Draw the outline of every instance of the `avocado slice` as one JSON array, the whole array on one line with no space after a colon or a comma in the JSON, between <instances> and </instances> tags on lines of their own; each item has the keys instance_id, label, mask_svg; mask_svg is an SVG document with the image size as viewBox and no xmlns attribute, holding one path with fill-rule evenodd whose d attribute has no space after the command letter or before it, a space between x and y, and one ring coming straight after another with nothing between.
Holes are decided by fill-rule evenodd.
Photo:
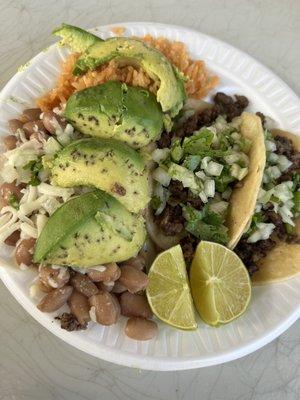
<instances>
[{"instance_id":1,"label":"avocado slice","mask_svg":"<svg viewBox=\"0 0 300 400\"><path fill-rule=\"evenodd\" d=\"M104 192L96 190L79 196L67 202L54 212L47 222L37 241L33 255L34 262L40 262L52 264L75 266L87 268L99 264L123 261L137 254L144 242L146 234L143 218L131 213L115 199Z\"/></svg>"},{"instance_id":2,"label":"avocado slice","mask_svg":"<svg viewBox=\"0 0 300 400\"><path fill-rule=\"evenodd\" d=\"M114 138L125 142L136 149L145 146L158 138L162 131L164 117L161 108L153 94L144 89L128 86L118 81L109 81L106 83L85 89L75 93L68 99L64 115L67 120L81 132L88 135L106 138Z\"/></svg>"},{"instance_id":3,"label":"avocado slice","mask_svg":"<svg viewBox=\"0 0 300 400\"><path fill-rule=\"evenodd\" d=\"M63 23L61 26L53 30L54 35L62 37L61 41L59 43L63 46L65 45L71 48L72 51L81 53L85 51L89 47L99 41L102 41L102 39L78 27Z\"/></svg>"},{"instance_id":4,"label":"avocado slice","mask_svg":"<svg viewBox=\"0 0 300 400\"><path fill-rule=\"evenodd\" d=\"M182 107L186 98L184 83L184 77L169 61L162 53L157 50L150 47L141 40L123 37L115 37L100 42L96 42L91 46L80 56L75 65L73 72L76 76L85 72L89 69L93 69L113 59L123 64L131 64L141 66L147 73L159 86L157 93L157 100L161 105L163 112L168 114L172 117L176 116Z\"/></svg>"},{"instance_id":5,"label":"avocado slice","mask_svg":"<svg viewBox=\"0 0 300 400\"><path fill-rule=\"evenodd\" d=\"M88 138L79 140L73 142L57 153L51 161L47 161L46 164L51 170L52 184L62 187L72 187L81 185L90 186L103 190L119 200L129 211L136 213L144 209L149 201L148 172L144 161L140 154L126 144L113 139Z\"/></svg>"}]
</instances>

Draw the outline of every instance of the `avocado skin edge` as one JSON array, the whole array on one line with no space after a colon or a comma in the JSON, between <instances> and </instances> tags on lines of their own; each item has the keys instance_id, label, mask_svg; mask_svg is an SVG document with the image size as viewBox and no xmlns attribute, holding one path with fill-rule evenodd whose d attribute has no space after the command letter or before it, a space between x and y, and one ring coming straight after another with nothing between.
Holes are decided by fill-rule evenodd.
<instances>
[{"instance_id":1,"label":"avocado skin edge","mask_svg":"<svg viewBox=\"0 0 300 400\"><path fill-rule=\"evenodd\" d=\"M72 51L77 52L83 52L89 47L97 42L103 41L104 40L97 36L92 34L87 31L76 26L70 25L62 22L62 25L54 29L52 32L53 35L61 37L60 45L65 45L71 48Z\"/></svg>"},{"instance_id":2,"label":"avocado skin edge","mask_svg":"<svg viewBox=\"0 0 300 400\"><path fill-rule=\"evenodd\" d=\"M101 42L97 42L91 46L80 56L75 65L73 72L74 75L81 75L89 69L93 69L108 62L113 59L120 61L126 60L127 62L140 65L148 74L152 78L160 81L160 86L157 92L157 98L161 105L163 112L168 113L172 117L176 116L182 107L186 99L186 95L184 85L184 77L175 68L165 56L157 50L150 47L141 40L123 37L114 37Z\"/></svg>"}]
</instances>

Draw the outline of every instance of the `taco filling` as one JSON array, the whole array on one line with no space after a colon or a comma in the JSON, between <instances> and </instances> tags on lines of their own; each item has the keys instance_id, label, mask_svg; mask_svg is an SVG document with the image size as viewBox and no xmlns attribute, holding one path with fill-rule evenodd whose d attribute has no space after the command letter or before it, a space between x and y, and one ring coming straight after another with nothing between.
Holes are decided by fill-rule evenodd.
<instances>
[{"instance_id":1,"label":"taco filling","mask_svg":"<svg viewBox=\"0 0 300 400\"><path fill-rule=\"evenodd\" d=\"M243 107L234 108L235 101L230 97L220 93L215 96L215 104L187 120L168 137L162 137L158 144L160 148L155 149L152 154L152 159L157 163L153 173L153 195L151 204L154 222L164 236L165 240L156 231L153 240L162 248L170 247L168 238L172 237L172 244L176 242L181 244L186 261L190 261L194 253L194 249L200 240L207 240L226 245L230 242L232 233L228 228L226 221L230 205L231 192L238 186L244 186L252 168L249 154L252 144L252 138L244 134L245 126L259 118L251 114L244 113L240 118L241 113L248 103L245 97ZM249 218L248 214L240 222L238 229L242 229L241 234ZM224 99L231 104L231 109L224 107L220 99ZM242 96L237 96L237 101L241 101ZM264 163L262 163L261 176L263 171ZM263 131L262 134L261 132L263 146ZM255 194L251 197L256 198Z\"/></svg>"},{"instance_id":2,"label":"taco filling","mask_svg":"<svg viewBox=\"0 0 300 400\"><path fill-rule=\"evenodd\" d=\"M297 231L297 219L300 214L300 167L299 138L295 136L279 130L270 131L265 129L266 165L264 172L262 185L259 192L255 209L250 225L235 249L236 252L243 261L251 275L259 269L263 264L268 264L269 276L271 273L272 264L274 267L276 262L282 263L287 260L288 252L292 250L284 244L295 244L300 243ZM273 277L266 278L265 273L260 272L260 280L273 280ZM275 250L278 254L276 260L267 260Z\"/></svg>"}]
</instances>

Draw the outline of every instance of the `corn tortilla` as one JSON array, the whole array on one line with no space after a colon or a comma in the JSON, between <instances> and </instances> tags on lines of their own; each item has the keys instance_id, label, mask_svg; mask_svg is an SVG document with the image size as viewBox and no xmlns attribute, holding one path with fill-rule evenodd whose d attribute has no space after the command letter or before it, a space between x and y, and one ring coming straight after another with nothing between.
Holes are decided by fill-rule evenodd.
<instances>
[{"instance_id":1,"label":"corn tortilla","mask_svg":"<svg viewBox=\"0 0 300 400\"><path fill-rule=\"evenodd\" d=\"M260 285L279 282L296 276L300 274L300 244L290 244L279 241L275 248L270 251L265 258L264 258L258 263L259 269L253 276L253 283L256 285ZM297 136L285 131L277 130L278 129L272 131L273 136L282 136L292 140L294 146L297 151L300 151L300 136ZM300 237L300 217L297 217L295 232Z\"/></svg>"},{"instance_id":2,"label":"corn tortilla","mask_svg":"<svg viewBox=\"0 0 300 400\"><path fill-rule=\"evenodd\" d=\"M249 170L247 175L241 182L241 186L234 189L230 199L229 211L227 217L226 226L228 227L229 241L228 246L231 250L235 247L245 230L254 212L255 206L262 180L266 161L266 153L263 128L259 117L253 114L247 113L244 112L241 117L241 134L246 138L250 139L251 142L251 146L249 154Z\"/></svg>"}]
</instances>

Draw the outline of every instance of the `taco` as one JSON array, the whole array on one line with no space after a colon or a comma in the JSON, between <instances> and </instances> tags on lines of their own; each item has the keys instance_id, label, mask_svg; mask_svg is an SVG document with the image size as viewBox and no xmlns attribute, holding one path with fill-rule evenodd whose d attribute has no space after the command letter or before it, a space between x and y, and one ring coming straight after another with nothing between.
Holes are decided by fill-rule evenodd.
<instances>
[{"instance_id":1,"label":"taco","mask_svg":"<svg viewBox=\"0 0 300 400\"><path fill-rule=\"evenodd\" d=\"M260 186L262 181L266 160L266 154L264 140L264 134L262 124L260 118L255 115L247 113L243 113L241 119L241 131L242 135L250 140L252 145L248 154L249 160L248 173L242 183L235 188L230 198L230 205L227 218L228 234L230 239L227 246L230 248L234 248L245 230L251 215L253 214Z\"/></svg>"},{"instance_id":2,"label":"taco","mask_svg":"<svg viewBox=\"0 0 300 400\"><path fill-rule=\"evenodd\" d=\"M300 169L300 137L284 131L276 129L271 132L265 131L267 160L262 183L259 192L253 216L246 231L235 249L244 262L252 276L253 283L258 285L282 281L300 274Z\"/></svg>"},{"instance_id":3,"label":"taco","mask_svg":"<svg viewBox=\"0 0 300 400\"><path fill-rule=\"evenodd\" d=\"M244 112L241 116L229 122L220 114L212 123L193 131L183 137L174 135L168 146L156 149L152 154L152 158L157 164L152 174L154 184L151 208L148 213L147 222L148 231L151 237L160 248L165 249L178 243L182 245L186 261L190 261L193 255L194 249L199 240L208 240L232 246L239 240L254 210L259 189L263 175L266 154L264 144L264 134L260 118L256 115Z\"/></svg>"}]
</instances>

